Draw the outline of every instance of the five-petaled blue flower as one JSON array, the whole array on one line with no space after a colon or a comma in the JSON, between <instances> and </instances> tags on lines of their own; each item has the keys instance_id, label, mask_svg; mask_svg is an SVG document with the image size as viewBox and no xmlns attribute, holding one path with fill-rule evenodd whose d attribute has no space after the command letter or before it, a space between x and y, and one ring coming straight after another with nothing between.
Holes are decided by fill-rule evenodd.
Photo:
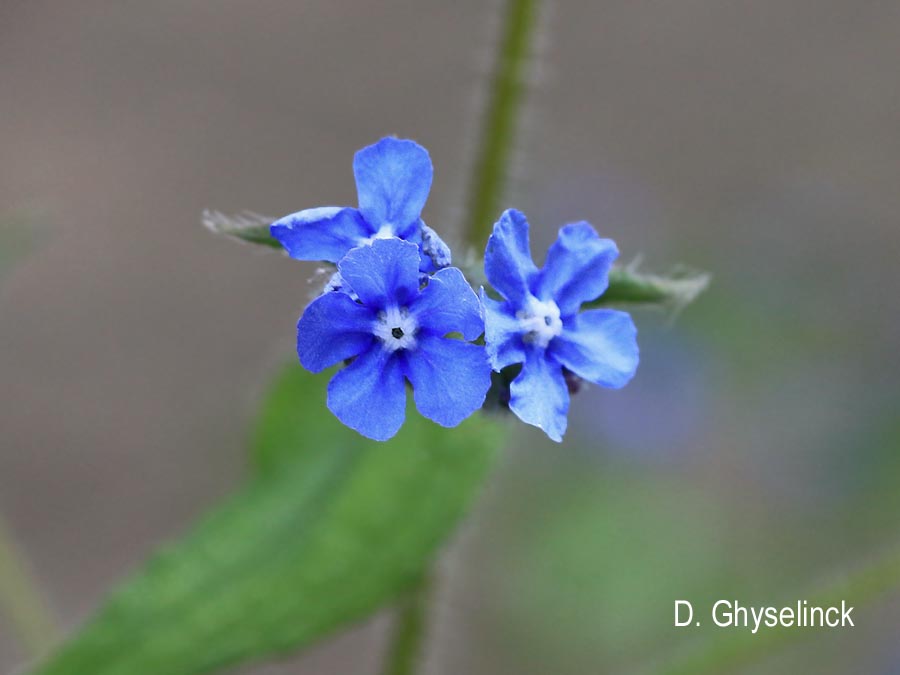
<instances>
[{"instance_id":1,"label":"five-petaled blue flower","mask_svg":"<svg viewBox=\"0 0 900 675\"><path fill-rule=\"evenodd\" d=\"M428 152L414 141L387 137L355 153L353 167L357 187L359 207L321 207L304 210L281 218L270 226L271 235L281 243L291 257L300 260L338 262L352 249L379 239L397 237L419 244L422 254L420 268L427 272L450 265L450 250L432 229L426 226L420 217L432 184L433 168Z\"/></svg>"},{"instance_id":2,"label":"five-petaled blue flower","mask_svg":"<svg viewBox=\"0 0 900 675\"><path fill-rule=\"evenodd\" d=\"M481 302L458 269L450 267L437 271L420 290L418 247L396 237L353 249L338 263L339 272L352 295L338 291L324 293L309 305L298 322L297 348L301 364L316 373L347 359L354 359L333 377L328 387L328 407L344 424L375 440L387 440L396 434L404 421L406 404L405 379L411 383L416 407L424 416L444 426L455 426L482 406L491 381L490 368L483 347L446 336L451 333L460 333L467 342L478 338L485 328Z\"/></svg>"},{"instance_id":3,"label":"five-petaled blue flower","mask_svg":"<svg viewBox=\"0 0 900 675\"><path fill-rule=\"evenodd\" d=\"M503 212L488 241L485 256L485 272L488 280L505 301L499 302L482 295L485 307L485 342L491 365L497 371L514 364L523 363L521 371L510 385L510 409L523 421L543 429L551 439L560 442L566 429L569 400L565 371L591 382L612 388L622 387L633 377L639 358L635 327L629 313L607 309L579 311L583 303L597 299L608 287L608 272L619 253L614 241L600 238L589 222L581 222L564 226L549 251L543 268L538 270L531 257L527 221L521 212L511 209Z\"/></svg>"}]
</instances>

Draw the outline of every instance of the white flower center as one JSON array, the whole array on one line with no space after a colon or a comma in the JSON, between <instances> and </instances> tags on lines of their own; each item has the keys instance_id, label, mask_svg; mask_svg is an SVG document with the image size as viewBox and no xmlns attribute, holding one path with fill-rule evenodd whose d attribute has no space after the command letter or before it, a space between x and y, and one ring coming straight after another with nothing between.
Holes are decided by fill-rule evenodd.
<instances>
[{"instance_id":1,"label":"white flower center","mask_svg":"<svg viewBox=\"0 0 900 675\"><path fill-rule=\"evenodd\" d=\"M551 340L561 334L563 326L560 316L560 311L556 303L552 300L542 301L532 297L524 308L516 313L521 328L524 334L523 340L543 348L547 346Z\"/></svg>"},{"instance_id":2,"label":"white flower center","mask_svg":"<svg viewBox=\"0 0 900 675\"><path fill-rule=\"evenodd\" d=\"M372 329L374 335L380 339L385 349L391 352L401 349L413 349L416 345L415 333L418 327L416 320L409 312L407 308L390 307L384 311L379 313Z\"/></svg>"},{"instance_id":3,"label":"white flower center","mask_svg":"<svg viewBox=\"0 0 900 675\"><path fill-rule=\"evenodd\" d=\"M395 236L392 224L388 223L381 226L377 232L368 238L363 238L359 240L359 246L370 245L376 240L383 239L389 239Z\"/></svg>"}]
</instances>

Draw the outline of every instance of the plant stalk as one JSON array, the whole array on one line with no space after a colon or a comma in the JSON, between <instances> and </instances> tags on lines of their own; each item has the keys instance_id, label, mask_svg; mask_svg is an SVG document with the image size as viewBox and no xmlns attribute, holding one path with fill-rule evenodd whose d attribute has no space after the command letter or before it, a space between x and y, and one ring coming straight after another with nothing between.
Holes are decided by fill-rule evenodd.
<instances>
[{"instance_id":1,"label":"plant stalk","mask_svg":"<svg viewBox=\"0 0 900 675\"><path fill-rule=\"evenodd\" d=\"M513 144L524 91L524 81L533 39L539 0L509 0L506 6L499 52L490 88L490 98L485 113L472 178L469 201L463 229L467 243L477 250L482 250L501 209L501 203L506 185Z\"/></svg>"},{"instance_id":2,"label":"plant stalk","mask_svg":"<svg viewBox=\"0 0 900 675\"><path fill-rule=\"evenodd\" d=\"M396 607L396 617L391 640L386 657L383 675L415 675L422 655L422 645L426 630L428 608L431 586L428 576L424 575L406 594Z\"/></svg>"},{"instance_id":3,"label":"plant stalk","mask_svg":"<svg viewBox=\"0 0 900 675\"><path fill-rule=\"evenodd\" d=\"M54 643L56 636L55 624L24 558L14 540L11 531L0 515L0 604L19 640L29 655L34 658L44 655Z\"/></svg>"}]
</instances>

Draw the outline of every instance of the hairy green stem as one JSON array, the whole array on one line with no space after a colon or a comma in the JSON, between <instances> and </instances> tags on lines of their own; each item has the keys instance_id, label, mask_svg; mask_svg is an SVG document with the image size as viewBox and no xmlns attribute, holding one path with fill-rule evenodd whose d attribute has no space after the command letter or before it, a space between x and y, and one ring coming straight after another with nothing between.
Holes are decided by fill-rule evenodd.
<instances>
[{"instance_id":1,"label":"hairy green stem","mask_svg":"<svg viewBox=\"0 0 900 675\"><path fill-rule=\"evenodd\" d=\"M671 659L664 666L653 668L648 671L662 675L698 675L729 672L735 672L742 666L769 657L778 649L828 630L828 627L776 627L759 631L755 635L745 630L732 630L720 633L720 636ZM900 591L900 547L881 558L846 574L829 585L806 597L810 605L826 606L839 605L843 601L857 609L890 593Z\"/></svg>"},{"instance_id":2,"label":"hairy green stem","mask_svg":"<svg viewBox=\"0 0 900 675\"><path fill-rule=\"evenodd\" d=\"M411 588L397 606L395 623L383 670L383 675L414 675L421 656L421 649L427 623L428 603L431 587L428 577L424 577Z\"/></svg>"},{"instance_id":3,"label":"hairy green stem","mask_svg":"<svg viewBox=\"0 0 900 675\"><path fill-rule=\"evenodd\" d=\"M524 85L524 76L533 37L538 5L538 0L509 0L505 12L500 50L490 88L490 100L486 109L470 189L470 198L463 230L468 244L477 249L482 248L499 213L506 181Z\"/></svg>"},{"instance_id":4,"label":"hairy green stem","mask_svg":"<svg viewBox=\"0 0 900 675\"><path fill-rule=\"evenodd\" d=\"M29 572L28 567L13 538L12 533L0 516L0 605L8 617L23 646L32 658L45 654L54 641L56 634L55 625L33 578Z\"/></svg>"}]
</instances>

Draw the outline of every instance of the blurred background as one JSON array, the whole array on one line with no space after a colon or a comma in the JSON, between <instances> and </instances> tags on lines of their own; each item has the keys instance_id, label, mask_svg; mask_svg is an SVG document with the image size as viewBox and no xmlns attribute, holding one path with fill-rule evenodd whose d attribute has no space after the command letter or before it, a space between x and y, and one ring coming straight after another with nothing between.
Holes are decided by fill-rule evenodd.
<instances>
[{"instance_id":1,"label":"blurred background","mask_svg":"<svg viewBox=\"0 0 900 675\"><path fill-rule=\"evenodd\" d=\"M616 674L715 636L713 628L672 629L673 600L735 598L748 605L788 603L899 542L897 477L900 470L900 270L900 84L900 3L826 0L761 0L752 3L549 0L543 3L530 87L507 201L529 214L538 259L564 222L586 218L652 271L678 261L713 273L712 289L673 322L661 314L637 313L643 362L634 383L618 393L591 389L574 400L569 436L560 446L521 424L474 513L444 555L425 672L431 674ZM202 209L253 210L276 217L305 207L355 203L351 154L388 133L414 138L431 150L437 174L424 219L455 243L501 9L500 2L207 2L57 2L4 0L0 8L0 507L65 631L75 629L117 580L242 481L246 430L263 386L279 364L292 358L294 323L307 299L315 268L215 237L199 225ZM749 673L892 673L900 671L897 597L856 610L857 627L808 639L745 671ZM388 622L383 614L284 664L240 669L246 675L376 673ZM26 658L0 617L0 673Z\"/></svg>"}]
</instances>

